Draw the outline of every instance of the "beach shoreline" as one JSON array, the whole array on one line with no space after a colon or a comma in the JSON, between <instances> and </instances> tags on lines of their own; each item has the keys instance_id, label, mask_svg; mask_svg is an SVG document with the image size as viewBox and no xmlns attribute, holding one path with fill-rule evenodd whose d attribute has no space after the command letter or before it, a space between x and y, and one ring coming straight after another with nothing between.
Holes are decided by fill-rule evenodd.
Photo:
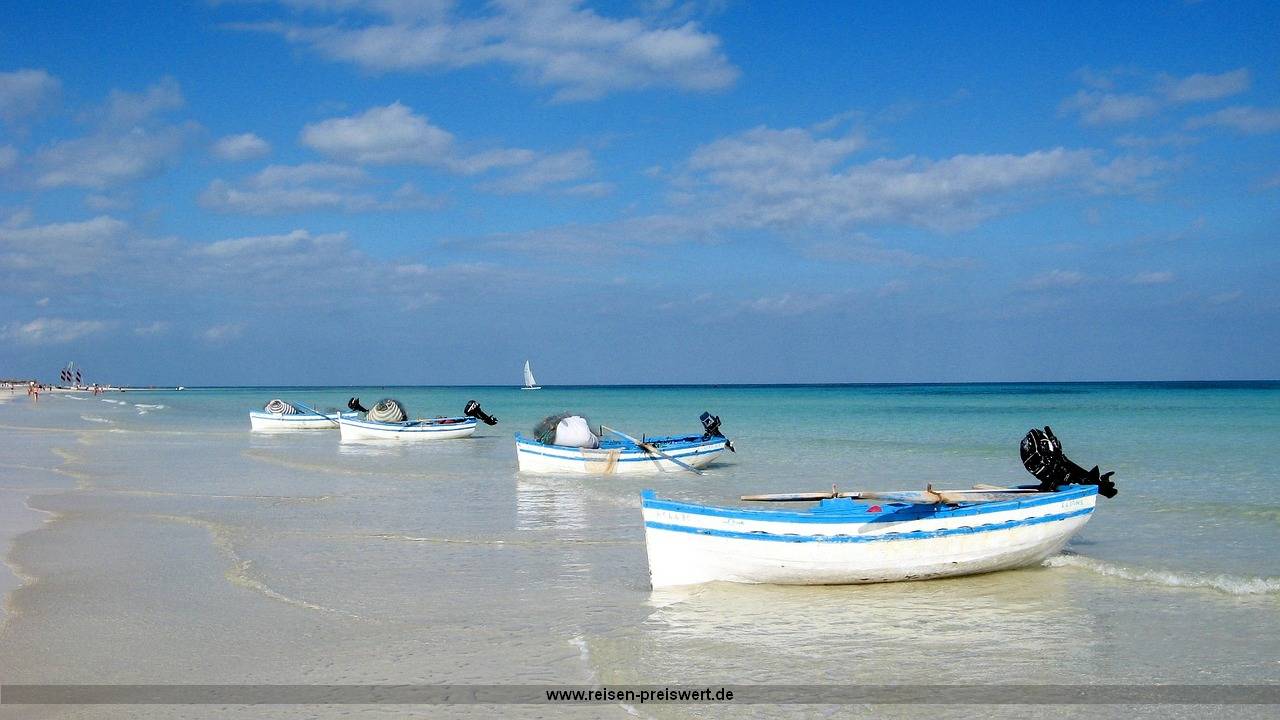
<instances>
[{"instance_id":1,"label":"beach shoreline","mask_svg":"<svg viewBox=\"0 0 1280 720\"><path fill-rule=\"evenodd\" d=\"M0 487L0 630L2 630L12 613L11 600L14 592L34 581L11 559L11 554L20 537L43 527L54 519L54 514L32 508L29 500L34 496L27 490Z\"/></svg>"},{"instance_id":2,"label":"beach shoreline","mask_svg":"<svg viewBox=\"0 0 1280 720\"><path fill-rule=\"evenodd\" d=\"M1277 679L1280 578L1269 444L1276 431L1280 393L1268 386L1247 391L1176 387L1044 386L1032 388L673 388L557 390L400 388L393 393L410 411L428 413L476 398L503 420L470 438L430 445L342 442L339 432L253 433L245 415L272 396L326 405L376 388L249 388L101 397L67 394L0 405L0 545L5 612L0 624L0 677L13 684L645 684L680 677L689 682L984 684L995 675L1013 684L1265 683ZM853 486L872 491L945 484L1025 482L1016 441L1036 422L1051 423L1072 457L1116 469L1121 495L1105 502L1066 553L1043 566L936 581L818 588L714 583L689 589L652 590L638 497L646 487L664 496L719 504L746 493ZM509 433L538 423L550 406L566 406L635 432L690 429L703 409L719 414L740 449L695 480L689 474L603 478L518 472ZM50 708L48 717L169 717L172 709ZM1201 481L1211 471L1231 485L1249 513ZM744 717L740 708L724 707L701 716Z\"/></svg>"}]
</instances>

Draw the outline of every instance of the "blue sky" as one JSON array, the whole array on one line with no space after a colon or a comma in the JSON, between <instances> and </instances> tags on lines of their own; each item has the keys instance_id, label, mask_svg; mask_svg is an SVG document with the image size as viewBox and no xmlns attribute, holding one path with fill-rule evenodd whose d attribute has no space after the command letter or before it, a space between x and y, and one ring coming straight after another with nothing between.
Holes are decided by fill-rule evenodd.
<instances>
[{"instance_id":1,"label":"blue sky","mask_svg":"<svg viewBox=\"0 0 1280 720\"><path fill-rule=\"evenodd\" d=\"M1268 2L1034 3L822 3L329 0L231 1L185 4L7 4L0 50L0 375L53 377L72 359L98 381L178 384L475 384L516 382L526 357L546 384L665 382L844 382L1280 378L1280 251L1280 6Z\"/></svg>"}]
</instances>

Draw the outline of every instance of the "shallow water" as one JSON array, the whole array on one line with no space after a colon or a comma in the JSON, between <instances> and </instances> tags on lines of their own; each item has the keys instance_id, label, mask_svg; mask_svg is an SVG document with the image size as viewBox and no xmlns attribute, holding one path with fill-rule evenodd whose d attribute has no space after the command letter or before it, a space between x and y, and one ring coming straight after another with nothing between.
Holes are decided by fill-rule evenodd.
<instances>
[{"instance_id":1,"label":"shallow water","mask_svg":"<svg viewBox=\"0 0 1280 720\"><path fill-rule=\"evenodd\" d=\"M0 403L0 503L19 499L55 519L17 537L6 558L27 584L11 594L0 638L0 679L7 683L443 683L688 684L1277 683L1280 677L1280 504L1273 445L1280 433L1280 384L1172 385L1059 385L583 388L351 388L191 390ZM1106 501L1064 554L1037 568L968 578L875 586L798 588L714 585L655 593L648 587L638 495L645 486L682 499L728 503L740 493L842 488L902 489L1027 482L1016 445L1029 426L1052 424L1074 461L1115 470L1120 496ZM634 434L692 431L702 410L718 413L739 449L701 477L593 478L517 474L511 434L565 408ZM400 398L415 415L456 414L472 396L502 421L470 438L423 445L340 443L336 432L251 434L246 413L276 396L328 408L351 396ZM978 707L605 706L577 708L502 707L503 716L733 717L759 715L972 716ZM226 717L206 707L0 707L2 717ZM1133 716L1133 707L1041 707L1046 717ZM401 717L404 706L318 708L320 716ZM490 717L492 706L421 709L423 716ZM273 708L222 709L236 717L294 717ZM1148 708L1154 716L1204 716L1205 708ZM1025 717L1016 707L981 709L987 715Z\"/></svg>"}]
</instances>

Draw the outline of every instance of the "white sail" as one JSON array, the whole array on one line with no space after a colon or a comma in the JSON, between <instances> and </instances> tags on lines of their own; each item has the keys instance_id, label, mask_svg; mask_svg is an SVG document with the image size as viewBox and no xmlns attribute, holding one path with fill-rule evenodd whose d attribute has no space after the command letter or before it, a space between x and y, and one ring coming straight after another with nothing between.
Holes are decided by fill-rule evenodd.
<instances>
[{"instance_id":1,"label":"white sail","mask_svg":"<svg viewBox=\"0 0 1280 720\"><path fill-rule=\"evenodd\" d=\"M529 389L536 388L536 381L532 373L529 361L526 360L523 371L524 381L524 387Z\"/></svg>"}]
</instances>

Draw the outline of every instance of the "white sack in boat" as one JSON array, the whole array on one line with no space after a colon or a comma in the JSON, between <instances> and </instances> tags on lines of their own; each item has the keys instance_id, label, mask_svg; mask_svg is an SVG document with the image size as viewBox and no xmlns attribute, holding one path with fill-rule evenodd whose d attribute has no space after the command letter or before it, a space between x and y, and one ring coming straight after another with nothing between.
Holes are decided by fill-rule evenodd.
<instances>
[{"instance_id":1,"label":"white sack in boat","mask_svg":"<svg viewBox=\"0 0 1280 720\"><path fill-rule=\"evenodd\" d=\"M554 444L573 447L592 448L599 448L599 438L591 431L586 419L580 416L570 416L560 420L556 427Z\"/></svg>"}]
</instances>

